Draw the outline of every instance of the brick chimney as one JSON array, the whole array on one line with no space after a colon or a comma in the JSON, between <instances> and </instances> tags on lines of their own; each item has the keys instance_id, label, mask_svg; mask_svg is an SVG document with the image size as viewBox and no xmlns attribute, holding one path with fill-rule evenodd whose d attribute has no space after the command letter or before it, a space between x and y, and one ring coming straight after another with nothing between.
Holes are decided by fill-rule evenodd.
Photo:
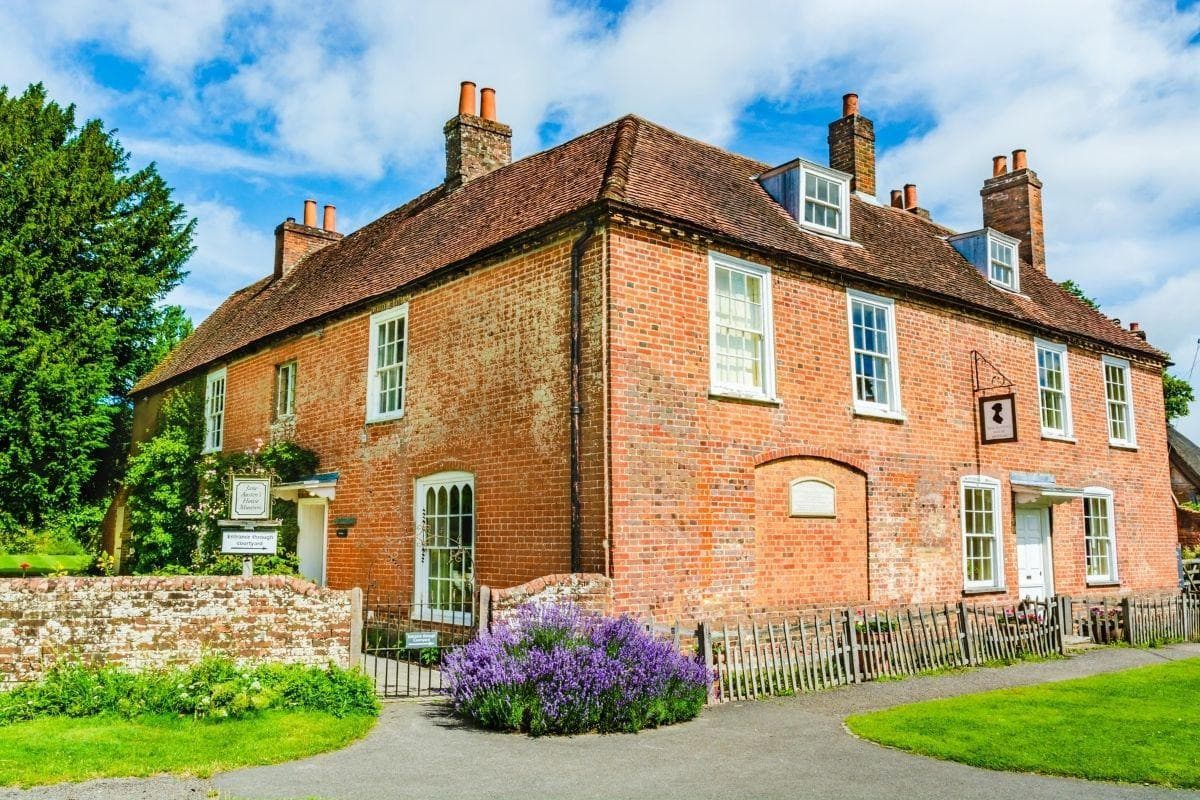
<instances>
[{"instance_id":1,"label":"brick chimney","mask_svg":"<svg viewBox=\"0 0 1200 800\"><path fill-rule=\"evenodd\" d=\"M446 145L446 190L453 191L472 180L510 163L512 129L496 120L494 88L483 88L480 114L476 115L475 83L465 80L460 87L459 113L444 125Z\"/></svg>"},{"instance_id":2,"label":"brick chimney","mask_svg":"<svg viewBox=\"0 0 1200 800\"><path fill-rule=\"evenodd\" d=\"M1044 228L1042 208L1042 184L1035 172L1028 168L1026 151L1022 149L1012 151L1012 171L1008 172L1005 156L993 157L993 176L985 181L981 191L983 210L983 224L1019 240L1020 257L1035 268L1045 273Z\"/></svg>"},{"instance_id":3,"label":"brick chimney","mask_svg":"<svg viewBox=\"0 0 1200 800\"><path fill-rule=\"evenodd\" d=\"M843 96L843 116L829 125L828 141L830 167L851 174L851 190L871 196L876 195L875 150L875 136L872 121L859 114L858 95L851 93Z\"/></svg>"},{"instance_id":4,"label":"brick chimney","mask_svg":"<svg viewBox=\"0 0 1200 800\"><path fill-rule=\"evenodd\" d=\"M324 227L320 228L316 227L316 200L306 199L304 206L303 224L297 223L293 217L289 217L275 229L275 249L274 276L277 280L287 274L297 263L310 254L341 239L343 235L335 230L335 207L327 204L324 210Z\"/></svg>"}]
</instances>

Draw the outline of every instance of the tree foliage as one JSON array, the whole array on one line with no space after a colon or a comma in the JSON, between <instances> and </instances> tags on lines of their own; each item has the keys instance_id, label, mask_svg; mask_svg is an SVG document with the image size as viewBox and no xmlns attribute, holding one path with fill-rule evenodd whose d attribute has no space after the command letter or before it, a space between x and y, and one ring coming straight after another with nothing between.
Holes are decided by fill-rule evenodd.
<instances>
[{"instance_id":1,"label":"tree foliage","mask_svg":"<svg viewBox=\"0 0 1200 800\"><path fill-rule=\"evenodd\" d=\"M102 497L108 486L95 486L94 479L129 409L126 397L131 386L157 355L172 344L184 327L175 311L160 309L156 304L183 278L183 265L192 252L193 225L153 165L134 171L116 137L98 119L76 125L74 107L54 104L39 83L18 96L0 86L0 526L39 526L48 517Z\"/></svg>"},{"instance_id":2,"label":"tree foliage","mask_svg":"<svg viewBox=\"0 0 1200 800\"><path fill-rule=\"evenodd\" d=\"M1173 375L1164 370L1162 374L1165 410L1167 421L1187 416L1189 412L1189 404L1195 399L1193 388L1188 381ZM1058 283L1062 288L1069 293L1096 310L1100 310L1099 304L1092 298L1085 294L1084 290L1073 280L1069 279Z\"/></svg>"}]
</instances>

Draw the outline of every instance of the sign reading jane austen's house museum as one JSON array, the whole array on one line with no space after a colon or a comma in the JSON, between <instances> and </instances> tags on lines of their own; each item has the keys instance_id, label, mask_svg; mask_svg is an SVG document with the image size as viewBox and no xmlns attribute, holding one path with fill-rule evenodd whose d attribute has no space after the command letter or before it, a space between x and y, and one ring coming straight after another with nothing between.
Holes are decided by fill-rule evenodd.
<instances>
[{"instance_id":1,"label":"sign reading jane austen's house museum","mask_svg":"<svg viewBox=\"0 0 1200 800\"><path fill-rule=\"evenodd\" d=\"M231 490L231 519L240 520L264 520L270 517L271 480L266 477L245 477L233 476Z\"/></svg>"}]
</instances>

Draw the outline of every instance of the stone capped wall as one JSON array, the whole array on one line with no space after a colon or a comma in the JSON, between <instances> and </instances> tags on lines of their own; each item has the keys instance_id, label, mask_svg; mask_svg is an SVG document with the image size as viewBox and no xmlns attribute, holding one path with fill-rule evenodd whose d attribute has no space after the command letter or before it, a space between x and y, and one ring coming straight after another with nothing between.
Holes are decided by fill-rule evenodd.
<instances>
[{"instance_id":1,"label":"stone capped wall","mask_svg":"<svg viewBox=\"0 0 1200 800\"><path fill-rule=\"evenodd\" d=\"M501 589L489 589L491 621L503 620L518 607L526 603L572 603L587 611L603 614L610 614L612 601L612 581L603 575L592 573L564 573L543 576L514 587Z\"/></svg>"},{"instance_id":2,"label":"stone capped wall","mask_svg":"<svg viewBox=\"0 0 1200 800\"><path fill-rule=\"evenodd\" d=\"M360 590L339 591L321 588L295 577L181 577L49 578L0 580L0 687L38 679L58 660L74 658L93 665L109 664L139 670L192 663L209 654L222 654L239 660L350 666L361 615Z\"/></svg>"}]
</instances>

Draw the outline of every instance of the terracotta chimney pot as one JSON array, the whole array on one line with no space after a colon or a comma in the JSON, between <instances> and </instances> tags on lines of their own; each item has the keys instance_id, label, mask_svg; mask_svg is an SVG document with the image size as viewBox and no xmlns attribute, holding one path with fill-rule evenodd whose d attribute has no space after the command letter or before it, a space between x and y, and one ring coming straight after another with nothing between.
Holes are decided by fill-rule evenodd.
<instances>
[{"instance_id":1,"label":"terracotta chimney pot","mask_svg":"<svg viewBox=\"0 0 1200 800\"><path fill-rule=\"evenodd\" d=\"M1012 151L1013 167L1013 171L1023 170L1028 168L1027 161L1027 153L1025 149L1020 149Z\"/></svg>"},{"instance_id":2,"label":"terracotta chimney pot","mask_svg":"<svg viewBox=\"0 0 1200 800\"><path fill-rule=\"evenodd\" d=\"M918 203L917 188L915 184L905 184L903 191L904 209L910 210L918 207Z\"/></svg>"},{"instance_id":3,"label":"terracotta chimney pot","mask_svg":"<svg viewBox=\"0 0 1200 800\"><path fill-rule=\"evenodd\" d=\"M853 93L848 93L843 96L843 117L855 115L859 114L859 99L857 94Z\"/></svg>"},{"instance_id":4,"label":"terracotta chimney pot","mask_svg":"<svg viewBox=\"0 0 1200 800\"><path fill-rule=\"evenodd\" d=\"M324 206L323 229L332 232L336 232L336 209L334 205L328 204Z\"/></svg>"},{"instance_id":5,"label":"terracotta chimney pot","mask_svg":"<svg viewBox=\"0 0 1200 800\"><path fill-rule=\"evenodd\" d=\"M1129 331L1136 332L1140 330L1140 324L1137 322L1131 322L1129 325Z\"/></svg>"},{"instance_id":6,"label":"terracotta chimney pot","mask_svg":"<svg viewBox=\"0 0 1200 800\"><path fill-rule=\"evenodd\" d=\"M303 224L308 227L316 227L316 200L311 198L304 201Z\"/></svg>"},{"instance_id":7,"label":"terracotta chimney pot","mask_svg":"<svg viewBox=\"0 0 1200 800\"><path fill-rule=\"evenodd\" d=\"M891 206L897 208L903 209L903 192L899 189L893 189L891 192Z\"/></svg>"},{"instance_id":8,"label":"terracotta chimney pot","mask_svg":"<svg viewBox=\"0 0 1200 800\"><path fill-rule=\"evenodd\" d=\"M459 115L465 115L474 116L476 113L476 101L475 90L476 84L471 81L462 81L460 85Z\"/></svg>"},{"instance_id":9,"label":"terracotta chimney pot","mask_svg":"<svg viewBox=\"0 0 1200 800\"><path fill-rule=\"evenodd\" d=\"M1008 169L1007 160L1007 156L1003 155L998 155L993 157L993 177L998 177L1007 173Z\"/></svg>"},{"instance_id":10,"label":"terracotta chimney pot","mask_svg":"<svg viewBox=\"0 0 1200 800\"><path fill-rule=\"evenodd\" d=\"M481 90L481 103L480 116L484 119L492 121L497 121L495 101L495 89L486 87Z\"/></svg>"}]
</instances>

